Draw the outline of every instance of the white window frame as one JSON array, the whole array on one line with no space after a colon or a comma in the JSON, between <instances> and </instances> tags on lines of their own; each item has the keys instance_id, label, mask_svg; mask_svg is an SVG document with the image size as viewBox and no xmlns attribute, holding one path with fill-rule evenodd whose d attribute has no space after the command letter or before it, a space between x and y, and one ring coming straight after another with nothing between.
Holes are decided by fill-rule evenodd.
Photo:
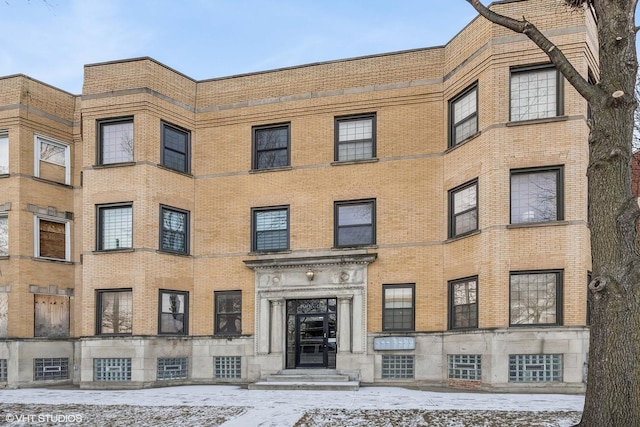
<instances>
[{"instance_id":1,"label":"white window frame","mask_svg":"<svg viewBox=\"0 0 640 427\"><path fill-rule=\"evenodd\" d=\"M0 140L5 140L6 142L6 153L7 163L5 164L1 164L0 162L0 175L5 175L9 174L9 136L8 131L4 130L0 130ZM2 149L2 145L0 145L0 150ZM2 158L0 155L0 159Z\"/></svg>"},{"instance_id":2,"label":"white window frame","mask_svg":"<svg viewBox=\"0 0 640 427\"><path fill-rule=\"evenodd\" d=\"M64 149L65 165L58 165L65 167L65 185L70 185L71 181L70 154L70 148L68 144L40 134L34 134L34 176L40 177L40 161L48 161L40 158L41 150L41 145L43 142L60 148ZM57 162L52 164L58 164Z\"/></svg>"},{"instance_id":3,"label":"white window frame","mask_svg":"<svg viewBox=\"0 0 640 427\"><path fill-rule=\"evenodd\" d=\"M59 218L46 216L42 216L34 215L34 257L44 259L56 260L69 262L71 259L71 249L70 228L70 224L68 220L64 220ZM65 225L65 258L63 259L44 257L40 256L40 220L44 220L52 222L61 223Z\"/></svg>"}]
</instances>

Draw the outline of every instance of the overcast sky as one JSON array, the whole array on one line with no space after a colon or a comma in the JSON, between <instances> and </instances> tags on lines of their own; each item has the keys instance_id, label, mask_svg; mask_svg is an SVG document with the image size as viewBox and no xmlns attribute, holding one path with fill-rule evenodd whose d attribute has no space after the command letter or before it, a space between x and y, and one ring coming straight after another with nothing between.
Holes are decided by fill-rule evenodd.
<instances>
[{"instance_id":1,"label":"overcast sky","mask_svg":"<svg viewBox=\"0 0 640 427\"><path fill-rule=\"evenodd\" d=\"M0 16L2 20L2 37L0 43L0 76L24 74L74 94L81 94L83 65L123 59L148 56L196 80L201 80L304 64L445 44L477 15L465 0L138 0L0 0Z\"/></svg>"}]
</instances>

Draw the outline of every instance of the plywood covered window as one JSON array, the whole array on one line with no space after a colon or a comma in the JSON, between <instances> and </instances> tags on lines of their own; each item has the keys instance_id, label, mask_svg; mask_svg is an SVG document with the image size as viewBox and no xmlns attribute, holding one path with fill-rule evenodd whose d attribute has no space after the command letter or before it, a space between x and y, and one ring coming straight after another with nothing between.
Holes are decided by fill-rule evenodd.
<instances>
[{"instance_id":1,"label":"plywood covered window","mask_svg":"<svg viewBox=\"0 0 640 427\"><path fill-rule=\"evenodd\" d=\"M36 294L34 297L34 337L69 337L69 296L45 295Z\"/></svg>"},{"instance_id":2,"label":"plywood covered window","mask_svg":"<svg viewBox=\"0 0 640 427\"><path fill-rule=\"evenodd\" d=\"M56 219L35 217L35 223L36 235L34 247L35 257L67 261L70 261L70 252L69 223L65 221L61 221Z\"/></svg>"}]
</instances>

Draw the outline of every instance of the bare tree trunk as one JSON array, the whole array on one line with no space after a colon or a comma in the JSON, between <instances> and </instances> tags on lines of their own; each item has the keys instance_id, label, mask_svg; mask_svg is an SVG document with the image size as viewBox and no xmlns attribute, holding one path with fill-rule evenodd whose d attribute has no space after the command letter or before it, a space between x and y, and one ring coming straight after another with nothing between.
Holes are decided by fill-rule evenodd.
<instances>
[{"instance_id":1,"label":"bare tree trunk","mask_svg":"<svg viewBox=\"0 0 640 427\"><path fill-rule=\"evenodd\" d=\"M572 85L591 105L592 117L589 141L590 153L588 172L589 217L593 278L589 285L591 327L587 389L582 420L579 425L586 427L619 427L640 426L640 254L638 246L638 222L640 210L631 188L631 170L634 112L636 108L635 89L637 66L635 12L637 0L564 0L571 7L593 7L597 16L600 74L599 83L595 86L579 75L563 54L530 21L513 19L494 13L483 6L479 0L467 0L481 15L495 23L526 35L544 51Z\"/></svg>"}]
</instances>

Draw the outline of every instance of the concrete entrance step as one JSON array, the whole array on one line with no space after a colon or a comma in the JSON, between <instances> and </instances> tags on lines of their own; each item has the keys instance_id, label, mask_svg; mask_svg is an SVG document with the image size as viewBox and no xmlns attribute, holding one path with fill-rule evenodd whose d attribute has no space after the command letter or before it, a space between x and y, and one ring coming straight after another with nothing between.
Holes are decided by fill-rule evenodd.
<instances>
[{"instance_id":1,"label":"concrete entrance step","mask_svg":"<svg viewBox=\"0 0 640 427\"><path fill-rule=\"evenodd\" d=\"M354 391L359 389L359 381L351 381L347 375L338 374L336 370L294 369L296 370L285 370L281 371L277 374L269 375L265 381L261 381L248 385L248 388L254 390L331 390Z\"/></svg>"}]
</instances>

